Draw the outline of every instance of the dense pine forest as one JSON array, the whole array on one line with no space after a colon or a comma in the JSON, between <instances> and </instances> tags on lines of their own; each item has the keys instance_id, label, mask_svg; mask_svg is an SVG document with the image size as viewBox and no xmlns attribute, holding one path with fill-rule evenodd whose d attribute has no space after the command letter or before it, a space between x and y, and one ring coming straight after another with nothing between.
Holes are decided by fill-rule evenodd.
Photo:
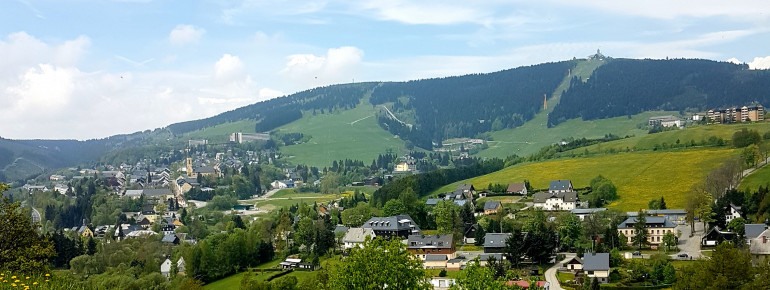
<instances>
[{"instance_id":1,"label":"dense pine forest","mask_svg":"<svg viewBox=\"0 0 770 290\"><path fill-rule=\"evenodd\" d=\"M658 110L684 111L689 109L699 111L728 106L742 106L757 102L766 105L770 99L770 73L766 70L749 70L747 66L707 60L689 59L657 60L608 59L608 63L596 69L588 80L572 79L568 90L562 95L560 103L549 116L549 126L555 126L567 120L580 117L584 120L592 120L637 114L645 111Z\"/></svg>"},{"instance_id":2,"label":"dense pine forest","mask_svg":"<svg viewBox=\"0 0 770 290\"><path fill-rule=\"evenodd\" d=\"M534 117L543 107L544 96L550 97L571 68L575 67L575 62L565 62L549 63L512 69L492 73L402 82L385 83L375 89L369 101L373 104L396 103L397 108L414 109L417 121L411 133L403 137L420 147L431 149L430 141L438 143L442 140L455 137L472 137L479 133L517 127ZM408 103L401 106L401 97L408 97ZM392 122L388 125L397 125Z\"/></svg>"}]
</instances>

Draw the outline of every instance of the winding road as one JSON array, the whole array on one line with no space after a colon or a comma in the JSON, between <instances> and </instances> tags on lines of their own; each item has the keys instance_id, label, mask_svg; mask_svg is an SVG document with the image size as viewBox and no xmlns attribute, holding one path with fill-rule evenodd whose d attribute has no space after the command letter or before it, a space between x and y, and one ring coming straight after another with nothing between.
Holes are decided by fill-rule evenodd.
<instances>
[{"instance_id":1,"label":"winding road","mask_svg":"<svg viewBox=\"0 0 770 290\"><path fill-rule=\"evenodd\" d=\"M565 253L565 259L557 263L550 268L545 272L546 281L549 282L551 290L563 290L556 275L559 268L570 259L574 258L577 255L574 253Z\"/></svg>"}]
</instances>

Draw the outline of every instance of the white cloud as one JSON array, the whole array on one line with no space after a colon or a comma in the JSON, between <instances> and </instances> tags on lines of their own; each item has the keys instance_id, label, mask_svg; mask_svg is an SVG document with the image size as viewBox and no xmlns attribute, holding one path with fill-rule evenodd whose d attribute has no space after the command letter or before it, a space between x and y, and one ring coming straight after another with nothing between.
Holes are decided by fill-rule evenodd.
<instances>
[{"instance_id":1,"label":"white cloud","mask_svg":"<svg viewBox=\"0 0 770 290\"><path fill-rule=\"evenodd\" d=\"M753 61L749 62L748 64L751 69L770 69L770 56L765 56L767 57L755 57Z\"/></svg>"},{"instance_id":2,"label":"white cloud","mask_svg":"<svg viewBox=\"0 0 770 290\"><path fill-rule=\"evenodd\" d=\"M169 42L174 45L182 45L192 43L197 43L203 35L205 33L205 29L201 28L197 28L191 25L183 25L179 24L169 33Z\"/></svg>"},{"instance_id":3,"label":"white cloud","mask_svg":"<svg viewBox=\"0 0 770 290\"><path fill-rule=\"evenodd\" d=\"M244 62L237 56L227 54L208 64L179 71L86 71L80 67L90 42L85 36L57 44L45 42L24 33L14 33L0 41L0 82L0 124L13 124L13 126L2 126L2 137L19 139L42 138L50 139L73 138L82 139L97 138L161 127L177 122L203 118L282 94L278 91L258 86L246 71Z\"/></svg>"},{"instance_id":4,"label":"white cloud","mask_svg":"<svg viewBox=\"0 0 770 290\"><path fill-rule=\"evenodd\" d=\"M215 77L217 80L226 82L241 78L245 76L244 65L239 57L228 54L224 54L215 64Z\"/></svg>"},{"instance_id":5,"label":"white cloud","mask_svg":"<svg viewBox=\"0 0 770 290\"><path fill-rule=\"evenodd\" d=\"M350 46L345 46L337 48L330 48L325 55L318 56L311 54L297 54L288 56L285 68L280 72L283 76L287 77L294 87L306 88L310 87L340 83L347 83L352 81L356 76L361 65L364 52L360 49Z\"/></svg>"}]
</instances>

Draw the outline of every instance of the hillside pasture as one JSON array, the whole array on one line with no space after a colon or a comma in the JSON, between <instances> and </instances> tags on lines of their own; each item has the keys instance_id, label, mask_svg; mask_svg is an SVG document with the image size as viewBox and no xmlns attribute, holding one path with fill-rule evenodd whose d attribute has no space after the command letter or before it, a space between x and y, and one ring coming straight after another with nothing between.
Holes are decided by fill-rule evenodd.
<instances>
[{"instance_id":1,"label":"hillside pasture","mask_svg":"<svg viewBox=\"0 0 770 290\"><path fill-rule=\"evenodd\" d=\"M205 139L211 144L227 143L231 134L236 132L245 133L255 133L255 129L256 121L247 119L234 122L230 122L190 132L185 134L183 138L190 139Z\"/></svg>"},{"instance_id":2,"label":"hillside pasture","mask_svg":"<svg viewBox=\"0 0 770 290\"><path fill-rule=\"evenodd\" d=\"M389 149L399 155L404 149L404 142L381 128L377 125L376 109L368 102L368 98L364 98L361 103L354 109L325 114L305 112L303 118L278 128L277 131L285 133L302 133L310 137L309 141L305 143L287 146L281 148L286 160L293 164L304 164L309 166L324 167L331 166L333 161L346 159L361 160L367 165L380 154L384 154Z\"/></svg>"},{"instance_id":3,"label":"hillside pasture","mask_svg":"<svg viewBox=\"0 0 770 290\"><path fill-rule=\"evenodd\" d=\"M745 177L741 182L739 189L743 191L747 191L752 192L758 190L759 186L767 187L770 186L770 166L764 166L751 174Z\"/></svg>"},{"instance_id":4,"label":"hillside pasture","mask_svg":"<svg viewBox=\"0 0 770 290\"><path fill-rule=\"evenodd\" d=\"M471 183L478 189L486 188L490 182L505 184L517 182L527 179L535 189L547 189L551 180L570 179L576 188L588 187L591 179L600 174L611 180L618 188L619 199L608 206L623 211L635 211L647 207L648 201L664 196L669 208L684 208L686 195L692 186L703 179L712 169L720 165L724 160L737 154L733 149L715 149L713 150L694 150L679 152L643 152L610 154L585 158L561 159L515 165L494 173L450 184L436 190L433 194L455 190L458 184Z\"/></svg>"}]
</instances>

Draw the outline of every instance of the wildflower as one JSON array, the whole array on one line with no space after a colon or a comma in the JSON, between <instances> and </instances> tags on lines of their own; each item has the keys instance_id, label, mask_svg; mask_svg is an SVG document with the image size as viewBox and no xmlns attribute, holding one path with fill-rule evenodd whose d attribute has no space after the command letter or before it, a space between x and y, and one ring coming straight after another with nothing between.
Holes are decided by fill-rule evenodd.
<instances>
[{"instance_id":1,"label":"wildflower","mask_svg":"<svg viewBox=\"0 0 770 290\"><path fill-rule=\"evenodd\" d=\"M12 283L12 286L14 287L18 286L14 283Z\"/></svg>"},{"instance_id":2,"label":"wildflower","mask_svg":"<svg viewBox=\"0 0 770 290\"><path fill-rule=\"evenodd\" d=\"M50 274L46 273L48 274L45 274L45 277L50 277Z\"/></svg>"},{"instance_id":3,"label":"wildflower","mask_svg":"<svg viewBox=\"0 0 770 290\"><path fill-rule=\"evenodd\" d=\"M19 283L21 281L17 279L13 282L15 283Z\"/></svg>"},{"instance_id":4,"label":"wildflower","mask_svg":"<svg viewBox=\"0 0 770 290\"><path fill-rule=\"evenodd\" d=\"M31 285L37 285L38 283L39 282L35 282Z\"/></svg>"},{"instance_id":5,"label":"wildflower","mask_svg":"<svg viewBox=\"0 0 770 290\"><path fill-rule=\"evenodd\" d=\"M31 277L27 276L26 279L29 279Z\"/></svg>"},{"instance_id":6,"label":"wildflower","mask_svg":"<svg viewBox=\"0 0 770 290\"><path fill-rule=\"evenodd\" d=\"M16 279L16 276L12 276L11 279Z\"/></svg>"},{"instance_id":7,"label":"wildflower","mask_svg":"<svg viewBox=\"0 0 770 290\"><path fill-rule=\"evenodd\" d=\"M45 282L49 282L48 278L47 280L46 278Z\"/></svg>"}]
</instances>

